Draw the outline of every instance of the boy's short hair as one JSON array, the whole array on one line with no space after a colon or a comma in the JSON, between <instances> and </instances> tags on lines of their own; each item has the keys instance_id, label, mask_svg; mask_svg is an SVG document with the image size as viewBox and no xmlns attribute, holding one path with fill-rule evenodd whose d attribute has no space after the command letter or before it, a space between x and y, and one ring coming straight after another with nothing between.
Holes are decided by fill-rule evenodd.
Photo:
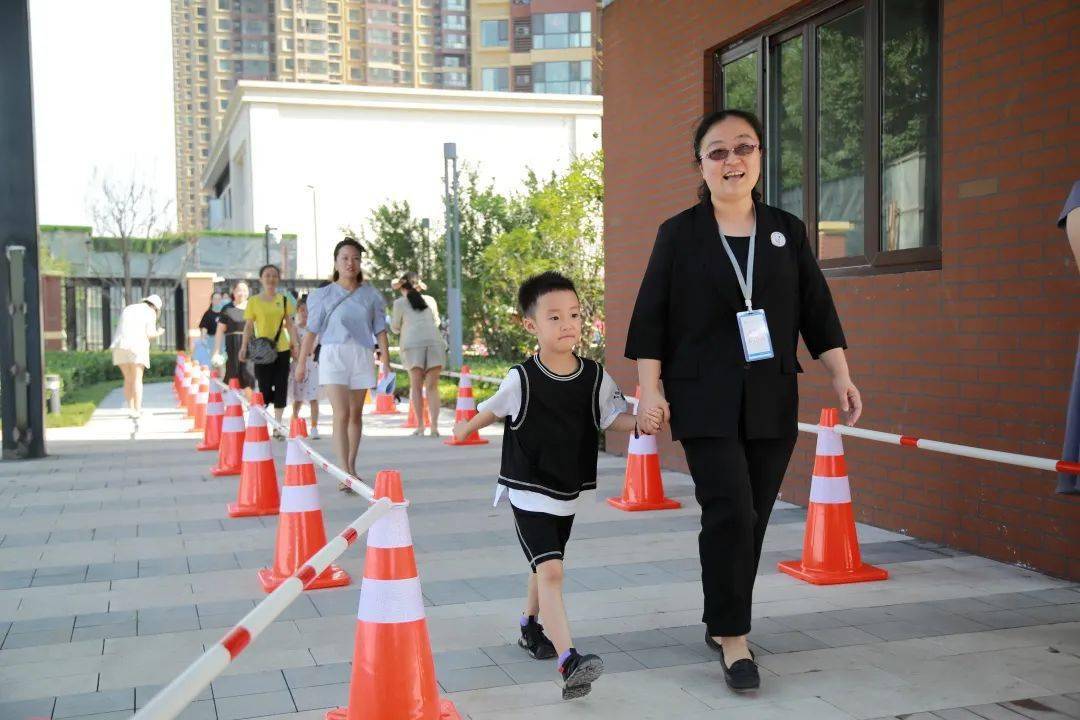
<instances>
[{"instance_id":1,"label":"boy's short hair","mask_svg":"<svg viewBox=\"0 0 1080 720\"><path fill-rule=\"evenodd\" d=\"M536 305L540 297L550 292L566 290L577 293L574 283L567 277L555 271L547 271L528 278L520 286L518 294L518 304L523 316L532 316L535 311Z\"/></svg>"}]
</instances>

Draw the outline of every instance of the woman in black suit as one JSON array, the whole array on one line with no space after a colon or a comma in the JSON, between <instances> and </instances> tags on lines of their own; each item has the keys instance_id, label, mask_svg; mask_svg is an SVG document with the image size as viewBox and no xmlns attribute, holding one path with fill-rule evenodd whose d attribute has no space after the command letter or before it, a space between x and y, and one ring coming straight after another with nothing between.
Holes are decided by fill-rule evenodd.
<instances>
[{"instance_id":1,"label":"woman in black suit","mask_svg":"<svg viewBox=\"0 0 1080 720\"><path fill-rule=\"evenodd\" d=\"M639 291L628 333L626 356L637 361L641 393L639 415L659 407L685 452L703 514L699 539L707 644L721 654L727 684L738 691L759 687L759 672L748 646L752 593L765 530L797 437L797 343L800 332L812 357L821 359L852 425L861 413L861 398L849 375L844 350L846 343L830 292L815 258L802 221L785 211L763 204L755 188L761 172L763 131L759 120L750 113L726 109L704 117L694 136L694 154L703 178L699 203L662 223Z\"/></svg>"}]
</instances>

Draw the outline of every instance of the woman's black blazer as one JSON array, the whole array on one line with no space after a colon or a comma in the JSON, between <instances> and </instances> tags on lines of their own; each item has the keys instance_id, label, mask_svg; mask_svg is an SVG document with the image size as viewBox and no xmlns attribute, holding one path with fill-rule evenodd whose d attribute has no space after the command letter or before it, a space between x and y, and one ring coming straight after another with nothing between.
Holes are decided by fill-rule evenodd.
<instances>
[{"instance_id":1,"label":"woman's black blazer","mask_svg":"<svg viewBox=\"0 0 1080 720\"><path fill-rule=\"evenodd\" d=\"M710 199L701 202L662 223L639 291L629 327L625 355L631 359L660 359L664 389L670 405L673 438L737 436L742 421L746 439L787 437L797 433L798 392L796 374L802 371L795 355L800 332L813 358L830 349L847 345L829 288L812 252L803 222L792 214L756 201L757 218L752 306L765 311L775 354L775 358L745 363L735 315L746 307L733 269L721 243ZM773 241L774 232L783 235L779 248Z\"/></svg>"}]
</instances>

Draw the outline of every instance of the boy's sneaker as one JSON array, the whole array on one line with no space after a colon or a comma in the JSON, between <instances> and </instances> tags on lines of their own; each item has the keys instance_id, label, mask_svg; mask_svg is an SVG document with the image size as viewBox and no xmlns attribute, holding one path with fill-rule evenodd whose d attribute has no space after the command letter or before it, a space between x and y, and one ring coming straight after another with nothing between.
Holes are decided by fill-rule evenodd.
<instances>
[{"instance_id":1,"label":"boy's sneaker","mask_svg":"<svg viewBox=\"0 0 1080 720\"><path fill-rule=\"evenodd\" d=\"M309 438L313 440L317 440L321 438L319 431L318 426L313 426L309 435Z\"/></svg>"},{"instance_id":2,"label":"boy's sneaker","mask_svg":"<svg viewBox=\"0 0 1080 720\"><path fill-rule=\"evenodd\" d=\"M544 632L543 626L539 624L534 616L530 616L526 625L521 626L521 637L518 642L519 646L527 651L533 659L551 659L556 657L557 653L553 644Z\"/></svg>"},{"instance_id":3,"label":"boy's sneaker","mask_svg":"<svg viewBox=\"0 0 1080 720\"><path fill-rule=\"evenodd\" d=\"M602 675L604 665L602 660L599 656L591 654L581 655L575 650L571 648L570 655L559 668L563 699L568 700L586 696L591 690L591 684Z\"/></svg>"}]
</instances>

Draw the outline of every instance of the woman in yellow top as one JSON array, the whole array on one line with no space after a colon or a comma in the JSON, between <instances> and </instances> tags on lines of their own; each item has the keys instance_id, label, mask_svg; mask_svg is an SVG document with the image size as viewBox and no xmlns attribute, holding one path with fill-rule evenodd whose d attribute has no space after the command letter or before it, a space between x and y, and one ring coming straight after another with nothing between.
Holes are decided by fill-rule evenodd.
<instances>
[{"instance_id":1,"label":"woman in yellow top","mask_svg":"<svg viewBox=\"0 0 1080 720\"><path fill-rule=\"evenodd\" d=\"M258 389L263 395L265 403L274 406L276 418L280 424L286 406L290 360L297 350L292 340L296 335L292 317L296 311L295 302L286 295L277 291L280 280L280 269L269 263L260 269L259 276L262 288L259 294L250 298L244 312L245 323L239 356L240 362L247 362L254 337L262 340L257 341L261 345L269 344L277 354L268 353L260 359L259 353L251 353Z\"/></svg>"}]
</instances>

